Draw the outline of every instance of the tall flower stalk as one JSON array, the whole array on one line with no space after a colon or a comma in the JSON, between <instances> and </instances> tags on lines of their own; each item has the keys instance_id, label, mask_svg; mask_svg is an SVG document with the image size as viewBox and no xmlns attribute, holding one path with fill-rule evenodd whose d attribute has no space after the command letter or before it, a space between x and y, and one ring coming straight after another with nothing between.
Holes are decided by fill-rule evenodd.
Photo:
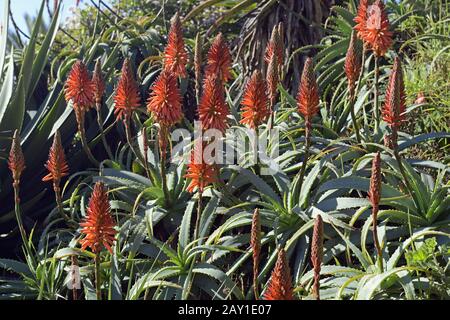
<instances>
[{"instance_id":1,"label":"tall flower stalk","mask_svg":"<svg viewBox=\"0 0 450 320\"><path fill-rule=\"evenodd\" d=\"M259 266L261 250L261 223L260 212L258 208L254 212L252 219L251 238L251 243L253 263L253 284L255 299L259 298L258 276L259 272Z\"/></svg>"},{"instance_id":2,"label":"tall flower stalk","mask_svg":"<svg viewBox=\"0 0 450 320\"><path fill-rule=\"evenodd\" d=\"M171 25L168 37L168 44L165 50L164 57L164 70L169 71L175 74L176 76L185 77L187 76L186 70L186 66L188 61L188 55L185 46L183 36L182 27L179 15L177 12L171 21Z\"/></svg>"},{"instance_id":3,"label":"tall flower stalk","mask_svg":"<svg viewBox=\"0 0 450 320\"><path fill-rule=\"evenodd\" d=\"M368 195L372 206L373 233L373 238L378 257L378 263L380 271L382 272L383 268L382 251L378 237L377 226L377 220L379 208L379 204L381 197L381 160L380 152L378 152L374 158L372 166L372 172L370 182L370 187Z\"/></svg>"},{"instance_id":4,"label":"tall flower stalk","mask_svg":"<svg viewBox=\"0 0 450 320\"><path fill-rule=\"evenodd\" d=\"M270 128L273 127L275 119L275 106L278 95L278 85L280 81L279 69L278 64L278 55L272 54L269 62L267 71L266 80L268 92L269 99L270 121Z\"/></svg>"},{"instance_id":5,"label":"tall flower stalk","mask_svg":"<svg viewBox=\"0 0 450 320\"><path fill-rule=\"evenodd\" d=\"M170 71L164 70L154 83L151 89L150 97L147 103L147 108L148 112L152 117L155 122L159 124L159 133L160 165L163 191L165 196L166 206L168 205L170 201L168 187L167 189L166 166L167 148L169 141L169 130L183 119L182 104L182 98L180 90L178 86L176 75Z\"/></svg>"},{"instance_id":6,"label":"tall flower stalk","mask_svg":"<svg viewBox=\"0 0 450 320\"><path fill-rule=\"evenodd\" d=\"M91 162L97 166L101 165L100 164L93 155L90 149L86 138L85 127L85 114L94 104L94 85L89 76L88 70L82 61L78 60L72 67L65 85L65 97L67 102L71 101L75 113L83 149Z\"/></svg>"},{"instance_id":7,"label":"tall flower stalk","mask_svg":"<svg viewBox=\"0 0 450 320\"><path fill-rule=\"evenodd\" d=\"M270 114L269 103L269 99L267 93L267 87L263 77L257 69L253 74L251 78L247 83L242 101L241 115L242 119L239 123L246 125L251 129L257 130L259 126L266 121Z\"/></svg>"},{"instance_id":8,"label":"tall flower stalk","mask_svg":"<svg viewBox=\"0 0 450 320\"><path fill-rule=\"evenodd\" d=\"M22 174L26 167L25 163L25 159L22 150L21 146L21 142L20 135L17 129L14 133L8 160L8 166L12 174L14 194L15 212L17 222L20 234L22 238L23 243L28 253L30 253L26 233L23 225L20 208L20 182Z\"/></svg>"},{"instance_id":9,"label":"tall flower stalk","mask_svg":"<svg viewBox=\"0 0 450 320\"><path fill-rule=\"evenodd\" d=\"M357 31L358 35L364 42L367 47L373 51L375 60L375 78L374 86L375 90L374 105L375 130L376 134L379 130L380 122L379 93L379 58L385 55L385 54L392 45L392 33L389 29L389 22L385 8L382 0L377 0L370 6L367 0L361 0L357 16L355 19L356 24L355 29Z\"/></svg>"},{"instance_id":10,"label":"tall flower stalk","mask_svg":"<svg viewBox=\"0 0 450 320\"><path fill-rule=\"evenodd\" d=\"M311 261L313 266L314 276L313 291L313 295L316 300L320 300L320 280L321 266L323 259L323 244L324 240L323 229L323 222L322 218L319 214L316 218L313 231L313 235L311 249Z\"/></svg>"},{"instance_id":11,"label":"tall flower stalk","mask_svg":"<svg viewBox=\"0 0 450 320\"><path fill-rule=\"evenodd\" d=\"M138 159L142 162L144 162L139 152L135 148L132 142L131 131L131 120L134 113L141 104L141 98L138 85L132 70L130 59L126 58L122 67L121 76L118 83L114 100L115 113L117 120L122 120L125 126L127 141L132 151Z\"/></svg>"},{"instance_id":12,"label":"tall flower stalk","mask_svg":"<svg viewBox=\"0 0 450 320\"><path fill-rule=\"evenodd\" d=\"M203 94L198 109L199 118L201 122L203 130L216 129L223 133L225 132L229 125L228 122L229 108L225 100L225 93L224 86L217 74L211 74L205 79L203 87Z\"/></svg>"},{"instance_id":13,"label":"tall flower stalk","mask_svg":"<svg viewBox=\"0 0 450 320\"><path fill-rule=\"evenodd\" d=\"M274 126L275 116L274 109L278 95L278 85L280 84L282 77L282 71L284 59L284 43L283 39L284 35L283 29L283 25L281 22L273 28L269 42L266 48L265 55L265 62L267 63L267 67L266 80L268 88L271 114L270 115L270 127Z\"/></svg>"},{"instance_id":14,"label":"tall flower stalk","mask_svg":"<svg viewBox=\"0 0 450 320\"><path fill-rule=\"evenodd\" d=\"M266 290L263 297L263 300L294 300L292 284L290 269L288 263L285 250L282 248L279 249L277 261L273 270Z\"/></svg>"},{"instance_id":15,"label":"tall flower stalk","mask_svg":"<svg viewBox=\"0 0 450 320\"><path fill-rule=\"evenodd\" d=\"M187 188L187 192L193 193L198 192L198 197L197 216L194 234L195 239L198 239L200 231L200 221L203 210L202 206L203 202L203 194L205 189L218 181L218 173L217 168L214 164L210 164L205 161L203 151L206 145L200 140L196 140L194 143L194 147L191 154L191 160L187 168L187 172L185 176L190 182Z\"/></svg>"},{"instance_id":16,"label":"tall flower stalk","mask_svg":"<svg viewBox=\"0 0 450 320\"><path fill-rule=\"evenodd\" d=\"M95 65L94 73L92 78L92 82L94 87L94 92L95 106L97 114L97 120L99 127L101 135L102 142L107 153L110 159L114 159L110 148L107 142L104 130L104 124L102 114L102 101L105 90L105 85L102 74L101 64L101 60L99 58Z\"/></svg>"},{"instance_id":17,"label":"tall flower stalk","mask_svg":"<svg viewBox=\"0 0 450 320\"><path fill-rule=\"evenodd\" d=\"M353 32L351 36L349 47L346 56L344 67L348 82L349 98L351 116L356 136L358 143L360 143L361 139L355 111L356 91L356 84L361 73L362 66L361 63L361 54L356 42L357 40L355 32Z\"/></svg>"},{"instance_id":18,"label":"tall flower stalk","mask_svg":"<svg viewBox=\"0 0 450 320\"><path fill-rule=\"evenodd\" d=\"M411 187L411 183L403 165L398 148L398 132L402 123L406 120L406 99L402 67L400 59L397 55L394 61L394 65L390 76L388 85L385 96L385 101L382 112L383 119L388 125L390 132L385 137L385 142L386 146L393 150L394 156L399 166L399 169L409 193L416 202L416 204L418 200Z\"/></svg>"},{"instance_id":19,"label":"tall flower stalk","mask_svg":"<svg viewBox=\"0 0 450 320\"><path fill-rule=\"evenodd\" d=\"M61 179L69 174L69 168L66 159L63 146L62 147L61 136L58 130L55 134L53 144L50 150L48 160L45 166L50 173L42 179L44 182L48 181L52 181L57 205L60 215L67 221L71 220L64 212L62 201L61 188Z\"/></svg>"},{"instance_id":20,"label":"tall flower stalk","mask_svg":"<svg viewBox=\"0 0 450 320\"><path fill-rule=\"evenodd\" d=\"M81 232L85 237L80 241L82 246L82 250L85 250L89 247L95 255L95 279L97 300L102 300L101 285L101 262L100 255L104 247L113 255L112 247L115 241L115 236L117 232L115 229L115 223L111 214L111 209L106 188L102 182L98 182L95 186L87 209L87 217L80 225L82 228Z\"/></svg>"},{"instance_id":21,"label":"tall flower stalk","mask_svg":"<svg viewBox=\"0 0 450 320\"><path fill-rule=\"evenodd\" d=\"M314 72L314 68L312 59L308 57L305 63L302 75L297 99L298 111L304 118L305 126L305 154L300 175L300 189L302 186L306 170L308 159L309 161L312 132L312 120L319 110L319 89Z\"/></svg>"},{"instance_id":22,"label":"tall flower stalk","mask_svg":"<svg viewBox=\"0 0 450 320\"><path fill-rule=\"evenodd\" d=\"M224 83L231 79L231 72L232 58L229 47L226 43L222 33L219 33L214 40L208 53L207 60L207 65L205 71L205 78L212 75L217 75L218 78Z\"/></svg>"}]
</instances>

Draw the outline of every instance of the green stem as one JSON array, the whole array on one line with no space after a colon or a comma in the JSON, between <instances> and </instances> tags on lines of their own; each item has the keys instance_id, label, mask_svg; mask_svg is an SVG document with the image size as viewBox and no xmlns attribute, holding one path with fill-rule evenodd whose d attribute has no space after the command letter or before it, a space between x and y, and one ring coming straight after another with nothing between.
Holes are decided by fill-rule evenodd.
<instances>
[{"instance_id":1,"label":"green stem","mask_svg":"<svg viewBox=\"0 0 450 320\"><path fill-rule=\"evenodd\" d=\"M142 135L144 140L143 157L143 162L147 177L151 182L154 187L155 183L154 178L153 176L151 170L150 172L148 157L148 147L145 146L148 146L147 133L146 129L144 128L142 131Z\"/></svg>"},{"instance_id":2,"label":"green stem","mask_svg":"<svg viewBox=\"0 0 450 320\"><path fill-rule=\"evenodd\" d=\"M375 84L374 82L375 90L374 106L375 124L375 133L379 133L380 119L379 98L379 59L376 55L375 58Z\"/></svg>"},{"instance_id":3,"label":"green stem","mask_svg":"<svg viewBox=\"0 0 450 320\"><path fill-rule=\"evenodd\" d=\"M307 164L309 160L310 152L311 138L311 134L312 126L309 119L305 119L305 127L306 125L305 132L305 155L301 170L299 184L299 194L301 194L304 179L306 172Z\"/></svg>"},{"instance_id":4,"label":"green stem","mask_svg":"<svg viewBox=\"0 0 450 320\"><path fill-rule=\"evenodd\" d=\"M95 277L96 293L97 299L98 301L102 300L101 285L101 279L100 260L100 253L97 253L95 257Z\"/></svg>"},{"instance_id":5,"label":"green stem","mask_svg":"<svg viewBox=\"0 0 450 320\"><path fill-rule=\"evenodd\" d=\"M126 121L125 119L125 129L127 142L131 150L138 160L145 166L144 162L145 162L141 154L136 150L132 141L131 128L131 119L129 118L128 117Z\"/></svg>"},{"instance_id":6,"label":"green stem","mask_svg":"<svg viewBox=\"0 0 450 320\"><path fill-rule=\"evenodd\" d=\"M59 182L54 182L54 189L57 206L59 212L62 218L67 222L71 221L70 220L69 216L67 216L64 212L64 210L62 202L61 189L59 186Z\"/></svg>"},{"instance_id":7,"label":"green stem","mask_svg":"<svg viewBox=\"0 0 450 320\"><path fill-rule=\"evenodd\" d=\"M195 224L194 238L196 241L199 237L200 233L200 223L202 212L202 208L203 196L202 192L199 192L198 201L197 211L196 226Z\"/></svg>"},{"instance_id":8,"label":"green stem","mask_svg":"<svg viewBox=\"0 0 450 320\"><path fill-rule=\"evenodd\" d=\"M90 149L86 138L85 127L84 125L85 121L85 113L77 108L76 113L78 124L78 128L80 135L83 149L89 159L96 167L100 167L100 164L95 158L92 153Z\"/></svg>"},{"instance_id":9,"label":"green stem","mask_svg":"<svg viewBox=\"0 0 450 320\"><path fill-rule=\"evenodd\" d=\"M396 146L394 146L395 150L394 151L394 155L397 162L398 163L400 172L404 180L405 185L408 190L408 192L412 198L416 203L419 203L414 194L412 191L413 190L410 183L409 178L407 175L403 166L402 160Z\"/></svg>"},{"instance_id":10,"label":"green stem","mask_svg":"<svg viewBox=\"0 0 450 320\"><path fill-rule=\"evenodd\" d=\"M350 96L351 112L351 116L354 128L356 134L356 138L358 143L361 143L361 139L360 132L355 112L355 94L352 94L351 98Z\"/></svg>"},{"instance_id":11,"label":"green stem","mask_svg":"<svg viewBox=\"0 0 450 320\"><path fill-rule=\"evenodd\" d=\"M15 211L16 219L17 221L20 234L21 234L22 240L26 249L27 253L30 253L29 250L28 242L25 230L23 226L20 207L20 197L19 195L20 191L19 182L15 181L13 184L15 200Z\"/></svg>"},{"instance_id":12,"label":"green stem","mask_svg":"<svg viewBox=\"0 0 450 320\"><path fill-rule=\"evenodd\" d=\"M162 187L164 195L165 201L165 207L168 208L170 203L170 196L167 185L166 168L166 151L167 133L166 129L162 128L160 132L160 168L162 183Z\"/></svg>"},{"instance_id":13,"label":"green stem","mask_svg":"<svg viewBox=\"0 0 450 320\"><path fill-rule=\"evenodd\" d=\"M101 104L97 103L96 105L97 115L97 120L101 134L101 138L105 149L107 153L109 158L112 159L114 158L112 154L111 150L108 144L106 139L104 130L103 125L103 120L101 112Z\"/></svg>"},{"instance_id":14,"label":"green stem","mask_svg":"<svg viewBox=\"0 0 450 320\"><path fill-rule=\"evenodd\" d=\"M373 222L373 237L374 243L377 253L378 257L377 261L380 272L383 272L384 268L383 267L383 261L382 252L378 236L377 227L377 214L375 213L372 214Z\"/></svg>"}]
</instances>

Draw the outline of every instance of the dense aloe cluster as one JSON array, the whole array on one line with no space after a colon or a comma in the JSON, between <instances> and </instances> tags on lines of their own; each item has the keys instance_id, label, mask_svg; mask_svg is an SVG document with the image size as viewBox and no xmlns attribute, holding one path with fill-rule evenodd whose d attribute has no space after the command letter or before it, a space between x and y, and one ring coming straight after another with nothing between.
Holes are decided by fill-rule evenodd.
<instances>
[{"instance_id":1,"label":"dense aloe cluster","mask_svg":"<svg viewBox=\"0 0 450 320\"><path fill-rule=\"evenodd\" d=\"M286 28L290 22L281 15L268 34L260 64L245 73L240 55L252 55L233 46L240 40L225 27L216 31L232 13L238 14L242 4L224 12L218 24L195 29L190 20L208 7L208 2L174 13L166 28L154 28L149 17L123 18L111 8L103 12L101 7L85 9L96 13L95 26L82 36L85 41L75 52L54 52L60 9L56 0L47 33L39 33L47 1L43 1L34 30L24 49L0 47L1 97L5 102L0 114L5 164L0 173L5 182L1 194L10 207L0 221L9 232L5 240L15 244L16 252L0 250L0 298L13 299L123 300L218 299L264 300L393 299L446 299L450 298L449 267L450 205L448 150L449 127L437 132L408 132L408 125L416 113L425 118L432 107L423 93L421 100L411 99L408 81L411 56L403 48L402 34L397 32L415 11L392 2L363 0L332 7L321 42L292 50ZM444 158L419 158L413 148L444 144ZM46 77L49 87L45 99L39 98L39 80ZM263 4L249 3L245 10L260 12L268 9ZM214 159L237 152L231 161L208 161ZM40 105L28 120L30 102ZM302 55L301 69L290 62ZM189 141L175 153L181 141ZM2 33L2 41L7 42L7 32ZM256 153L250 147L255 143L259 149Z\"/></svg>"}]
</instances>

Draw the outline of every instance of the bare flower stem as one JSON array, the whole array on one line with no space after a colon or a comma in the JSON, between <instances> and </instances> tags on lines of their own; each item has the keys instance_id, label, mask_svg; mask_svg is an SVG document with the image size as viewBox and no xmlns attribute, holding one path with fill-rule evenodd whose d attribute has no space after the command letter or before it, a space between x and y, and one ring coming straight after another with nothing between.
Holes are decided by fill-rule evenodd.
<instances>
[{"instance_id":1,"label":"bare flower stem","mask_svg":"<svg viewBox=\"0 0 450 320\"><path fill-rule=\"evenodd\" d=\"M380 119L379 98L379 59L376 55L375 58L375 81L374 86L375 90L374 105L375 125L375 133L379 133Z\"/></svg>"},{"instance_id":2,"label":"bare flower stem","mask_svg":"<svg viewBox=\"0 0 450 320\"><path fill-rule=\"evenodd\" d=\"M361 139L359 127L357 121L355 110L355 101L356 103L355 93L353 93L350 97L349 103L351 104L351 109L350 107L351 112L351 116L355 132L357 141L359 143L361 143Z\"/></svg>"},{"instance_id":3,"label":"bare flower stem","mask_svg":"<svg viewBox=\"0 0 450 320\"><path fill-rule=\"evenodd\" d=\"M170 198L168 189L167 185L166 168L166 142L168 141L167 130L168 129L162 128L161 127L160 134L160 139L159 143L160 151L160 168L162 183L162 187L164 195L166 208L169 206L170 202Z\"/></svg>"},{"instance_id":4,"label":"bare flower stem","mask_svg":"<svg viewBox=\"0 0 450 320\"><path fill-rule=\"evenodd\" d=\"M78 293L77 284L75 275L73 274L72 273L72 297L74 301L78 300ZM71 258L72 268L77 267L78 265L78 261L76 256L72 254ZM76 271L73 269L72 272L73 273Z\"/></svg>"},{"instance_id":5,"label":"bare flower stem","mask_svg":"<svg viewBox=\"0 0 450 320\"><path fill-rule=\"evenodd\" d=\"M23 226L20 207L20 190L19 183L18 181L14 181L13 186L14 190L15 206L15 212L16 218L18 225L19 231L21 235L22 239L23 242L27 252L30 253L29 249L28 242L25 230Z\"/></svg>"},{"instance_id":6,"label":"bare flower stem","mask_svg":"<svg viewBox=\"0 0 450 320\"><path fill-rule=\"evenodd\" d=\"M310 120L308 119L309 120L305 120L305 155L300 174L299 185L299 193L301 193L302 188L304 179L306 172L307 164L309 160L310 155L311 137L312 126Z\"/></svg>"},{"instance_id":7,"label":"bare flower stem","mask_svg":"<svg viewBox=\"0 0 450 320\"><path fill-rule=\"evenodd\" d=\"M148 147L147 132L144 126L144 128L142 131L142 135L144 143L143 158L143 162L147 177L151 181L152 185L155 185L155 183L151 172L148 164Z\"/></svg>"},{"instance_id":8,"label":"bare flower stem","mask_svg":"<svg viewBox=\"0 0 450 320\"><path fill-rule=\"evenodd\" d=\"M103 118L101 112L101 104L97 103L96 102L97 120L101 134L101 138L105 149L110 159L113 159L113 156L110 148L108 144L106 139L104 130L103 125Z\"/></svg>"},{"instance_id":9,"label":"bare flower stem","mask_svg":"<svg viewBox=\"0 0 450 320\"><path fill-rule=\"evenodd\" d=\"M202 209L203 196L202 192L199 192L198 196L198 200L197 213L195 229L194 234L194 238L196 241L199 237L200 233L200 223L203 207Z\"/></svg>"},{"instance_id":10,"label":"bare flower stem","mask_svg":"<svg viewBox=\"0 0 450 320\"><path fill-rule=\"evenodd\" d=\"M60 189L59 183L54 182L54 189L56 201L59 213L64 220L68 222L70 219L64 212L64 210L62 202L61 187Z\"/></svg>"},{"instance_id":11,"label":"bare flower stem","mask_svg":"<svg viewBox=\"0 0 450 320\"><path fill-rule=\"evenodd\" d=\"M101 285L101 277L100 262L101 264L100 257L100 253L98 252L95 257L95 279L96 293L97 299L98 301L102 300Z\"/></svg>"},{"instance_id":12,"label":"bare flower stem","mask_svg":"<svg viewBox=\"0 0 450 320\"><path fill-rule=\"evenodd\" d=\"M384 269L383 264L383 259L381 246L379 241L377 227L378 229L377 220L377 214L373 213L372 215L373 221L373 237L374 243L377 253L378 257L377 262L378 260L378 265L380 272L383 272ZM378 210L379 209L375 210L378 211Z\"/></svg>"},{"instance_id":13,"label":"bare flower stem","mask_svg":"<svg viewBox=\"0 0 450 320\"><path fill-rule=\"evenodd\" d=\"M78 124L78 130L80 134L83 149L89 159L95 166L99 167L100 163L96 160L92 153L90 149L86 138L85 127L85 112L81 110L78 110L81 108L77 108L77 110L75 110L76 115Z\"/></svg>"}]
</instances>

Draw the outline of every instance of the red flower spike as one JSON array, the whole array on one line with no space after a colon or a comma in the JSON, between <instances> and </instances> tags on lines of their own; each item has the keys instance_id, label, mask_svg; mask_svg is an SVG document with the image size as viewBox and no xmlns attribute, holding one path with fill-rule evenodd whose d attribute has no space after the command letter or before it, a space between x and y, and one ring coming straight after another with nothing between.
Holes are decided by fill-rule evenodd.
<instances>
[{"instance_id":1,"label":"red flower spike","mask_svg":"<svg viewBox=\"0 0 450 320\"><path fill-rule=\"evenodd\" d=\"M382 181L381 172L381 157L379 151L374 158L372 165L372 170L370 182L370 186L368 194L369 199L372 205L373 211L375 213L375 217L378 210L379 204L381 197L381 185Z\"/></svg>"},{"instance_id":2,"label":"red flower spike","mask_svg":"<svg viewBox=\"0 0 450 320\"><path fill-rule=\"evenodd\" d=\"M218 173L216 165L206 163L203 155L203 151L206 144L200 144L196 142L194 148L191 154L191 162L188 164L187 173L184 177L191 180L191 181L187 188L187 192L194 193L197 191L203 193L206 188L210 185L218 181Z\"/></svg>"},{"instance_id":3,"label":"red flower spike","mask_svg":"<svg viewBox=\"0 0 450 320\"><path fill-rule=\"evenodd\" d=\"M82 228L81 233L86 236L80 241L84 251L87 247L90 247L93 253L97 254L101 252L104 246L112 254L112 247L115 241L115 236L117 232L114 228L115 227L115 223L111 214L111 210L106 189L103 183L99 182L95 185L87 210L87 216L84 222L79 224Z\"/></svg>"},{"instance_id":4,"label":"red flower spike","mask_svg":"<svg viewBox=\"0 0 450 320\"><path fill-rule=\"evenodd\" d=\"M263 78L259 71L255 71L247 84L242 102L241 103L243 107L241 111L242 113L242 119L239 123L246 125L252 129L257 129L261 124L265 122L270 115L269 103L269 99L267 93L267 87Z\"/></svg>"},{"instance_id":5,"label":"red flower spike","mask_svg":"<svg viewBox=\"0 0 450 320\"><path fill-rule=\"evenodd\" d=\"M348 81L348 85L350 96L354 96L355 86L360 74L361 70L361 53L357 47L357 41L355 33L352 33L350 42L345 61L344 68Z\"/></svg>"},{"instance_id":6,"label":"red flower spike","mask_svg":"<svg viewBox=\"0 0 450 320\"><path fill-rule=\"evenodd\" d=\"M8 166L12 174L14 184L19 184L21 176L26 167L25 164L25 159L22 150L21 146L21 142L20 135L17 129L14 133L8 160Z\"/></svg>"},{"instance_id":7,"label":"red flower spike","mask_svg":"<svg viewBox=\"0 0 450 320\"><path fill-rule=\"evenodd\" d=\"M198 109L199 116L203 130L215 129L224 133L228 127L228 122L227 118L229 114L229 109L225 100L225 96L223 84L215 73L205 78L203 94Z\"/></svg>"},{"instance_id":8,"label":"red flower spike","mask_svg":"<svg viewBox=\"0 0 450 320\"><path fill-rule=\"evenodd\" d=\"M311 247L311 261L313 266L314 274L313 294L316 300L320 300L320 278L321 266L323 259L323 243L324 239L323 230L323 223L322 216L318 215L315 222Z\"/></svg>"},{"instance_id":9,"label":"red flower spike","mask_svg":"<svg viewBox=\"0 0 450 320\"><path fill-rule=\"evenodd\" d=\"M159 76L152 86L150 96L147 103L147 109L155 121L162 126L169 128L180 122L183 118L182 103L182 97L178 85L176 75L170 71L164 70Z\"/></svg>"},{"instance_id":10,"label":"red flower spike","mask_svg":"<svg viewBox=\"0 0 450 320\"><path fill-rule=\"evenodd\" d=\"M176 76L187 77L186 67L188 60L188 55L185 46L180 18L178 13L176 13L171 22L171 26L168 38L168 44L165 50L164 57L164 69L173 72Z\"/></svg>"},{"instance_id":11,"label":"red flower spike","mask_svg":"<svg viewBox=\"0 0 450 320\"><path fill-rule=\"evenodd\" d=\"M93 85L94 89L93 91L96 105L100 105L102 101L102 98L104 94L105 90L105 84L103 79L101 67L101 62L99 58L96 63L92 80Z\"/></svg>"},{"instance_id":12,"label":"red flower spike","mask_svg":"<svg viewBox=\"0 0 450 320\"><path fill-rule=\"evenodd\" d=\"M357 32L358 37L363 40L362 36L365 31L367 23L367 18L368 0L360 0L356 17L355 16L354 21L356 24L354 28Z\"/></svg>"},{"instance_id":13,"label":"red flower spike","mask_svg":"<svg viewBox=\"0 0 450 320\"><path fill-rule=\"evenodd\" d=\"M272 59L273 54L275 53L277 57L278 66L282 66L284 59L284 49L282 29L282 23L280 23L274 27L272 32L271 37L266 49L265 56L265 61L269 64Z\"/></svg>"},{"instance_id":14,"label":"red flower spike","mask_svg":"<svg viewBox=\"0 0 450 320\"><path fill-rule=\"evenodd\" d=\"M257 280L259 272L259 267L261 248L261 223L260 212L258 208L256 208L252 218L251 237L250 246L251 244L253 263L253 281L255 296L256 299L257 297L258 290L257 285Z\"/></svg>"},{"instance_id":15,"label":"red flower spike","mask_svg":"<svg viewBox=\"0 0 450 320\"><path fill-rule=\"evenodd\" d=\"M311 121L314 116L318 113L319 109L319 90L318 86L314 72L313 62L311 58L307 58L304 67L299 88L299 91L297 99L299 113L304 117L307 128L311 126Z\"/></svg>"},{"instance_id":16,"label":"red flower spike","mask_svg":"<svg viewBox=\"0 0 450 320\"><path fill-rule=\"evenodd\" d=\"M94 103L94 86L91 80L87 69L83 62L77 59L77 62L73 65L71 70L69 73L65 86L65 98L67 102L72 101L74 110L80 109L78 110L81 112L87 111Z\"/></svg>"},{"instance_id":17,"label":"red flower spike","mask_svg":"<svg viewBox=\"0 0 450 320\"><path fill-rule=\"evenodd\" d=\"M382 112L383 120L391 126L397 130L406 117L405 113L406 111L406 99L401 62L399 58L400 57L396 57L394 63L393 69L389 79L388 87L387 88L385 97L385 101Z\"/></svg>"},{"instance_id":18,"label":"red flower spike","mask_svg":"<svg viewBox=\"0 0 450 320\"><path fill-rule=\"evenodd\" d=\"M293 293L290 270L284 249L280 249L278 253L278 258L275 266L263 297L263 300L294 300Z\"/></svg>"},{"instance_id":19,"label":"red flower spike","mask_svg":"<svg viewBox=\"0 0 450 320\"><path fill-rule=\"evenodd\" d=\"M45 166L50 173L41 180L45 182L49 181L53 181L55 185L59 185L61 179L69 174L69 168L66 159L63 147L61 141L60 133L57 131L54 137L54 141L49 153L49 157L47 162Z\"/></svg>"},{"instance_id":20,"label":"red flower spike","mask_svg":"<svg viewBox=\"0 0 450 320\"><path fill-rule=\"evenodd\" d=\"M221 33L219 33L214 40L209 51L207 58L207 65L205 71L205 76L206 78L212 75L218 75L222 82L226 82L231 79L231 71L232 59L230 51Z\"/></svg>"},{"instance_id":21,"label":"red flower spike","mask_svg":"<svg viewBox=\"0 0 450 320\"><path fill-rule=\"evenodd\" d=\"M278 85L280 81L280 78L278 64L278 60L277 55L272 55L271 59L269 63L266 78L268 93L270 101L270 102L272 109L275 104L277 98L278 92ZM274 110L270 110L271 113Z\"/></svg>"},{"instance_id":22,"label":"red flower spike","mask_svg":"<svg viewBox=\"0 0 450 320\"><path fill-rule=\"evenodd\" d=\"M374 52L376 56L383 56L391 46L393 42L392 36L393 36L392 32L389 29L389 21L385 9L383 1L379 0L376 0L375 3L367 8L366 20L366 24L365 28L361 32L361 37L365 43L367 43Z\"/></svg>"},{"instance_id":23,"label":"red flower spike","mask_svg":"<svg viewBox=\"0 0 450 320\"><path fill-rule=\"evenodd\" d=\"M117 119L121 119L127 123L131 117L133 113L141 104L141 99L138 85L134 77L130 62L131 61L127 58L124 63L122 69L122 73L117 87L116 92L114 99L115 105L115 110L114 112L117 118Z\"/></svg>"}]
</instances>

